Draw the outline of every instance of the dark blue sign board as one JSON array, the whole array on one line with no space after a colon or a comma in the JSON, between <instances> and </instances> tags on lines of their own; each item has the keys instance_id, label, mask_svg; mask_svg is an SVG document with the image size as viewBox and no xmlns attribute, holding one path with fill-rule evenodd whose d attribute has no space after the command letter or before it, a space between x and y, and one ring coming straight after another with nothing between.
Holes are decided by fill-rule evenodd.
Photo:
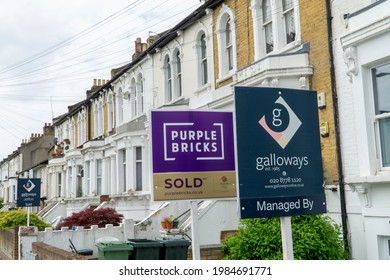
<instances>
[{"instance_id":1,"label":"dark blue sign board","mask_svg":"<svg viewBox=\"0 0 390 280\"><path fill-rule=\"evenodd\" d=\"M20 207L24 207L39 206L40 204L40 195L41 179L39 178L19 178L18 180L17 191L17 206Z\"/></svg>"},{"instance_id":2,"label":"dark blue sign board","mask_svg":"<svg viewBox=\"0 0 390 280\"><path fill-rule=\"evenodd\" d=\"M244 87L235 87L235 94L238 175L241 218L277 217L324 213L326 209L325 197L323 185L323 175L317 103L317 96L315 91L275 88Z\"/></svg>"}]
</instances>

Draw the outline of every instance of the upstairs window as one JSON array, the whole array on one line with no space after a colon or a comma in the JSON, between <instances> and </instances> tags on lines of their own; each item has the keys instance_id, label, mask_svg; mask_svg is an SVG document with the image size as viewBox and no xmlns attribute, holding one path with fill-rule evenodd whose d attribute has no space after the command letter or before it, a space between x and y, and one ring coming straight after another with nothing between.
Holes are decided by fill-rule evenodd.
<instances>
[{"instance_id":1,"label":"upstairs window","mask_svg":"<svg viewBox=\"0 0 390 280\"><path fill-rule=\"evenodd\" d=\"M131 117L135 117L137 114L137 91L136 82L134 78L131 81L130 92L130 96L131 100L130 105L131 103Z\"/></svg>"},{"instance_id":2,"label":"upstairs window","mask_svg":"<svg viewBox=\"0 0 390 280\"><path fill-rule=\"evenodd\" d=\"M223 5L219 16L217 22L217 29L218 51L219 73L219 81L229 77L234 74L234 72L236 69L236 39L235 22L233 14L229 7L227 5Z\"/></svg>"},{"instance_id":3,"label":"upstairs window","mask_svg":"<svg viewBox=\"0 0 390 280\"><path fill-rule=\"evenodd\" d=\"M200 78L201 84L202 86L207 84L208 82L208 69L207 56L207 52L206 37L204 33L203 32L199 39L200 51L200 74L201 80Z\"/></svg>"},{"instance_id":4,"label":"upstairs window","mask_svg":"<svg viewBox=\"0 0 390 280\"><path fill-rule=\"evenodd\" d=\"M170 59L168 55L165 58L164 68L165 72L165 78L166 96L166 100L167 102L171 102L173 100L172 87L172 72Z\"/></svg>"},{"instance_id":5,"label":"upstairs window","mask_svg":"<svg viewBox=\"0 0 390 280\"><path fill-rule=\"evenodd\" d=\"M103 104L102 100L97 100L95 101L94 110L94 137L97 137L102 135L103 133L103 125L104 127L103 118Z\"/></svg>"},{"instance_id":6,"label":"upstairs window","mask_svg":"<svg viewBox=\"0 0 390 280\"><path fill-rule=\"evenodd\" d=\"M272 23L272 18L271 5L270 0L263 0L263 6L262 4L263 10L262 9L263 17L263 26L265 34L266 53L272 52L274 48L273 30Z\"/></svg>"},{"instance_id":7,"label":"upstairs window","mask_svg":"<svg viewBox=\"0 0 390 280\"><path fill-rule=\"evenodd\" d=\"M379 142L378 144L380 153L381 163L382 167L390 167L390 96L389 92L390 84L390 63L382 66L371 69L372 76L373 88L374 101L375 113L375 126L377 131Z\"/></svg>"},{"instance_id":8,"label":"upstairs window","mask_svg":"<svg viewBox=\"0 0 390 280\"><path fill-rule=\"evenodd\" d=\"M176 79L176 96L178 97L182 96L182 78L181 61L180 53L178 50L176 53L176 60L175 65L176 65L175 69Z\"/></svg>"},{"instance_id":9,"label":"upstairs window","mask_svg":"<svg viewBox=\"0 0 390 280\"><path fill-rule=\"evenodd\" d=\"M295 17L294 13L293 0L283 0L282 4L283 6L283 14L285 29L286 39L286 43L288 44L294 41L295 41L296 30L295 29Z\"/></svg>"},{"instance_id":10,"label":"upstairs window","mask_svg":"<svg viewBox=\"0 0 390 280\"><path fill-rule=\"evenodd\" d=\"M113 95L110 93L107 98L108 116L108 131L111 131L114 127L114 108Z\"/></svg>"},{"instance_id":11,"label":"upstairs window","mask_svg":"<svg viewBox=\"0 0 390 280\"><path fill-rule=\"evenodd\" d=\"M72 116L69 122L70 122L69 138L70 142L70 146L72 147L76 146L74 145L75 139L75 130L76 130L74 117Z\"/></svg>"},{"instance_id":12,"label":"upstairs window","mask_svg":"<svg viewBox=\"0 0 390 280\"><path fill-rule=\"evenodd\" d=\"M99 107L97 102L96 101L94 108L94 137L100 136L99 135Z\"/></svg>"},{"instance_id":13,"label":"upstairs window","mask_svg":"<svg viewBox=\"0 0 390 280\"><path fill-rule=\"evenodd\" d=\"M173 52L165 55L164 64L165 90L165 102L169 103L182 96L182 56L181 52L179 48L175 48Z\"/></svg>"},{"instance_id":14,"label":"upstairs window","mask_svg":"<svg viewBox=\"0 0 390 280\"><path fill-rule=\"evenodd\" d=\"M142 74L139 74L137 80L137 84L138 100L137 98L138 104L138 109L139 113L144 113L144 83Z\"/></svg>"},{"instance_id":15,"label":"upstairs window","mask_svg":"<svg viewBox=\"0 0 390 280\"><path fill-rule=\"evenodd\" d=\"M232 38L232 34L230 21L230 17L229 17L226 24L226 30L225 34L226 38L226 57L228 61L227 62L227 66L229 71L233 69L233 55Z\"/></svg>"},{"instance_id":16,"label":"upstairs window","mask_svg":"<svg viewBox=\"0 0 390 280\"><path fill-rule=\"evenodd\" d=\"M103 104L103 100L101 99L99 100L98 115L98 119L99 117L98 124L98 130L99 136L102 135L103 135L104 129L104 119Z\"/></svg>"},{"instance_id":17,"label":"upstairs window","mask_svg":"<svg viewBox=\"0 0 390 280\"><path fill-rule=\"evenodd\" d=\"M284 0L280 1L270 0L252 0L252 4L251 6L253 23L254 37L255 60L260 60L268 54L272 52L284 51L285 47L296 42L299 37L299 22L296 20L299 19L299 0Z\"/></svg>"},{"instance_id":18,"label":"upstairs window","mask_svg":"<svg viewBox=\"0 0 390 280\"><path fill-rule=\"evenodd\" d=\"M123 95L122 88L119 88L119 92L116 96L117 102L117 108L118 124L122 124L123 122L123 115L124 117L123 108Z\"/></svg>"},{"instance_id":19,"label":"upstairs window","mask_svg":"<svg viewBox=\"0 0 390 280\"><path fill-rule=\"evenodd\" d=\"M84 107L78 114L78 145L79 145L83 144L86 140L86 112Z\"/></svg>"}]
</instances>

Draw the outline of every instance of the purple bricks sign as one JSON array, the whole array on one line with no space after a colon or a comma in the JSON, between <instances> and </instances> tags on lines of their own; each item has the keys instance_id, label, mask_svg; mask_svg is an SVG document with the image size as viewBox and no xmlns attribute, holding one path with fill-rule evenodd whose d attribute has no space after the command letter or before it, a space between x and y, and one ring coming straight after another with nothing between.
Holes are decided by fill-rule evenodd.
<instances>
[{"instance_id":1,"label":"purple bricks sign","mask_svg":"<svg viewBox=\"0 0 390 280\"><path fill-rule=\"evenodd\" d=\"M154 195L155 200L177 200L236 197L236 179L234 149L233 117L232 112L210 111L174 111L156 110L151 112L152 144Z\"/></svg>"}]
</instances>

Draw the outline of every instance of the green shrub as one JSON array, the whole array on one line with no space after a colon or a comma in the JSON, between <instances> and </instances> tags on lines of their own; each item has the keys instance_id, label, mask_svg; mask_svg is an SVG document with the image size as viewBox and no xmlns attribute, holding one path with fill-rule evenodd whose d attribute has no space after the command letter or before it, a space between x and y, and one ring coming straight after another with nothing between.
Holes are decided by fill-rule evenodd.
<instances>
[{"instance_id":1,"label":"green shrub","mask_svg":"<svg viewBox=\"0 0 390 280\"><path fill-rule=\"evenodd\" d=\"M13 228L16 226L27 226L27 213L25 210L21 209L17 209L17 210L8 211L4 211L0 212L0 228L8 229ZM44 221L34 213L30 213L30 226L36 226L40 232L47 228L52 226Z\"/></svg>"},{"instance_id":2,"label":"green shrub","mask_svg":"<svg viewBox=\"0 0 390 280\"><path fill-rule=\"evenodd\" d=\"M328 216L318 215L292 216L292 231L294 259L299 260L336 260L349 259L348 251L344 247L340 226L334 223ZM223 242L222 249L224 259L237 260L279 260L283 258L280 222L280 218L260 218L258 219L246 219L241 221L237 235L228 238Z\"/></svg>"},{"instance_id":3,"label":"green shrub","mask_svg":"<svg viewBox=\"0 0 390 280\"><path fill-rule=\"evenodd\" d=\"M4 202L3 198L0 197L0 210L3 206L3 200Z\"/></svg>"}]
</instances>

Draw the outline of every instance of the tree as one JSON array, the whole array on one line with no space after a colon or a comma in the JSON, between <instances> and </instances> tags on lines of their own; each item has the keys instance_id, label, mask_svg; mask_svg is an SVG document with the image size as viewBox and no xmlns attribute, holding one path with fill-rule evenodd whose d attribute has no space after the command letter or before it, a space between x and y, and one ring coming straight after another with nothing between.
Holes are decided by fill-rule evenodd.
<instances>
[{"instance_id":1,"label":"tree","mask_svg":"<svg viewBox=\"0 0 390 280\"><path fill-rule=\"evenodd\" d=\"M116 210L112 208L103 208L95 210L91 208L88 208L84 210L77 213L74 213L70 216L65 218L63 222L58 226L59 228L64 227L72 228L74 226L82 226L85 228L89 228L93 225L97 225L100 228L104 227L108 224L112 224L117 227L123 220L123 215L116 212Z\"/></svg>"},{"instance_id":2,"label":"tree","mask_svg":"<svg viewBox=\"0 0 390 280\"><path fill-rule=\"evenodd\" d=\"M8 229L13 228L16 226L27 226L27 213L25 210L21 209L15 209L17 210L5 211L0 212L0 228ZM30 213L30 223L29 221L30 226L35 226L37 227L39 231L43 231L46 227L47 228L52 226L44 221L34 213Z\"/></svg>"},{"instance_id":3,"label":"tree","mask_svg":"<svg viewBox=\"0 0 390 280\"><path fill-rule=\"evenodd\" d=\"M340 226L334 223L328 216L318 215L292 216L292 231L294 255L294 259L299 260L335 260L350 259L349 254L344 245ZM223 242L222 251L224 255L224 259L237 260L276 260L283 259L280 220L279 218L242 219L237 235L229 237Z\"/></svg>"}]
</instances>

